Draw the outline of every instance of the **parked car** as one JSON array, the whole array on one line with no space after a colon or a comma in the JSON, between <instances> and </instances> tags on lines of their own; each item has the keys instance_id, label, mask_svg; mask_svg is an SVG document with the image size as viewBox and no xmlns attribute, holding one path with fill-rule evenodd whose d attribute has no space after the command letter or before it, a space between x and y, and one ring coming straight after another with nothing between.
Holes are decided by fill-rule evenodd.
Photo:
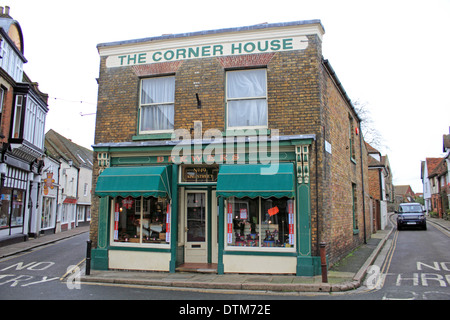
<instances>
[{"instance_id":1,"label":"parked car","mask_svg":"<svg viewBox=\"0 0 450 320\"><path fill-rule=\"evenodd\" d=\"M397 217L397 229L400 230L404 227L420 227L425 230L427 229L425 213L426 212L419 203L400 203L398 210L394 212L398 214Z\"/></svg>"}]
</instances>

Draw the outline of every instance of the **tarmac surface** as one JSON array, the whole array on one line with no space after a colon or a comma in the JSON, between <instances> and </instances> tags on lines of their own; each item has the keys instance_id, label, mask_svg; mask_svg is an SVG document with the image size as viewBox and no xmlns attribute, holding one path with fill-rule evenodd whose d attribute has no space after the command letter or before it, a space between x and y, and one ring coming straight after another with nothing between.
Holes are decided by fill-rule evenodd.
<instances>
[{"instance_id":1,"label":"tarmac surface","mask_svg":"<svg viewBox=\"0 0 450 320\"><path fill-rule=\"evenodd\" d=\"M322 282L322 275L307 277L291 275L245 274L229 274L219 275L215 273L183 272L170 273L166 272L149 272L109 270L105 271L95 270L90 270L90 275L85 275L83 266L80 278L81 282L92 283L101 283L150 286L159 287L202 289L243 290L250 290L280 292L338 292L356 289L362 285L368 268L373 264L390 235L396 226L389 223L385 230L379 230L368 239L366 244L360 246L328 270L326 283ZM78 235L90 231L88 226L53 234L41 236L37 238L31 238L27 241L0 247L0 259L5 257L10 256L41 246ZM446 220L427 217L427 221L433 225L442 228L446 233L450 232L450 221Z\"/></svg>"}]
</instances>

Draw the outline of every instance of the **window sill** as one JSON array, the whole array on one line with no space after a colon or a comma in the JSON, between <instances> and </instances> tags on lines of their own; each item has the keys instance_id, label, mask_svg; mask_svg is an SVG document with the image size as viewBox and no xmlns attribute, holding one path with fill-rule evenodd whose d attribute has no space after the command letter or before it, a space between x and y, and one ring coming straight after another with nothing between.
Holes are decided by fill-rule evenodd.
<instances>
[{"instance_id":1,"label":"window sill","mask_svg":"<svg viewBox=\"0 0 450 320\"><path fill-rule=\"evenodd\" d=\"M156 140L165 139L170 140L172 137L172 132L168 133L162 133L148 134L144 134L132 136L132 140L134 141L151 140Z\"/></svg>"},{"instance_id":2,"label":"window sill","mask_svg":"<svg viewBox=\"0 0 450 320\"><path fill-rule=\"evenodd\" d=\"M222 136L248 136L254 133L257 135L270 135L272 130L264 128L262 129L259 128L257 129L250 127L246 128L232 129L227 129L226 131L222 133Z\"/></svg>"}]
</instances>

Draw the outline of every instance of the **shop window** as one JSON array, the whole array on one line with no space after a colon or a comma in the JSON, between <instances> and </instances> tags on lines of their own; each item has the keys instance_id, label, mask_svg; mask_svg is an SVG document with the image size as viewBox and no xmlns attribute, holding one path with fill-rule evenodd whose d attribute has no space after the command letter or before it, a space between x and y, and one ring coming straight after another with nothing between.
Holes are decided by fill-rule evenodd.
<instances>
[{"instance_id":1,"label":"shop window","mask_svg":"<svg viewBox=\"0 0 450 320\"><path fill-rule=\"evenodd\" d=\"M227 98L227 128L267 128L268 122L266 71L265 69L255 69L251 70L231 71L227 72L227 88L226 92Z\"/></svg>"},{"instance_id":2,"label":"shop window","mask_svg":"<svg viewBox=\"0 0 450 320\"><path fill-rule=\"evenodd\" d=\"M53 213L54 201L56 200L48 197L43 197L43 208L41 224L41 229L47 229L53 227Z\"/></svg>"},{"instance_id":3,"label":"shop window","mask_svg":"<svg viewBox=\"0 0 450 320\"><path fill-rule=\"evenodd\" d=\"M252 199L248 198L233 198L227 199L226 214L226 226L227 224L226 236L227 246L234 246L260 248L275 247L283 247L287 248L294 247L294 200L287 198L276 198L272 197L267 199L259 198Z\"/></svg>"},{"instance_id":4,"label":"shop window","mask_svg":"<svg viewBox=\"0 0 450 320\"><path fill-rule=\"evenodd\" d=\"M171 77L163 77L144 79L141 82L140 111L140 121L139 130L140 134L159 132L166 132L174 130L174 110L175 88L175 77Z\"/></svg>"},{"instance_id":5,"label":"shop window","mask_svg":"<svg viewBox=\"0 0 450 320\"><path fill-rule=\"evenodd\" d=\"M118 197L114 199L112 223L113 230L112 234L114 243L154 244L168 244L170 235L166 234L167 228L167 213L170 209L168 200L166 198L142 197Z\"/></svg>"},{"instance_id":6,"label":"shop window","mask_svg":"<svg viewBox=\"0 0 450 320\"><path fill-rule=\"evenodd\" d=\"M24 196L24 191L20 190L7 188L3 188L1 196L2 203L1 207L0 216L0 228L11 227L18 227L23 225Z\"/></svg>"}]
</instances>

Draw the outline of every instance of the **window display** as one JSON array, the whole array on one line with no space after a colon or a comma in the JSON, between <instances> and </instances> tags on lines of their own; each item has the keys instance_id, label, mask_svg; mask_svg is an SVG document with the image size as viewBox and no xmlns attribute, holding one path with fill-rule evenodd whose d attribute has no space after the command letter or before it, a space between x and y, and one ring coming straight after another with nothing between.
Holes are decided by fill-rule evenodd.
<instances>
[{"instance_id":1,"label":"window display","mask_svg":"<svg viewBox=\"0 0 450 320\"><path fill-rule=\"evenodd\" d=\"M235 198L233 197L228 199L226 208L227 242L228 246L261 247L294 247L294 200L287 198L278 199L273 197L267 199L259 198Z\"/></svg>"},{"instance_id":2,"label":"window display","mask_svg":"<svg viewBox=\"0 0 450 320\"><path fill-rule=\"evenodd\" d=\"M18 227L23 226L24 196L24 191L22 190L6 188L3 188L1 198L2 202L0 214L0 227Z\"/></svg>"},{"instance_id":3,"label":"window display","mask_svg":"<svg viewBox=\"0 0 450 320\"><path fill-rule=\"evenodd\" d=\"M150 243L165 244L170 242L170 212L170 205L166 198L142 197L135 198L131 197L117 197L114 202L113 223L113 238L114 242L125 242L141 244Z\"/></svg>"}]
</instances>

